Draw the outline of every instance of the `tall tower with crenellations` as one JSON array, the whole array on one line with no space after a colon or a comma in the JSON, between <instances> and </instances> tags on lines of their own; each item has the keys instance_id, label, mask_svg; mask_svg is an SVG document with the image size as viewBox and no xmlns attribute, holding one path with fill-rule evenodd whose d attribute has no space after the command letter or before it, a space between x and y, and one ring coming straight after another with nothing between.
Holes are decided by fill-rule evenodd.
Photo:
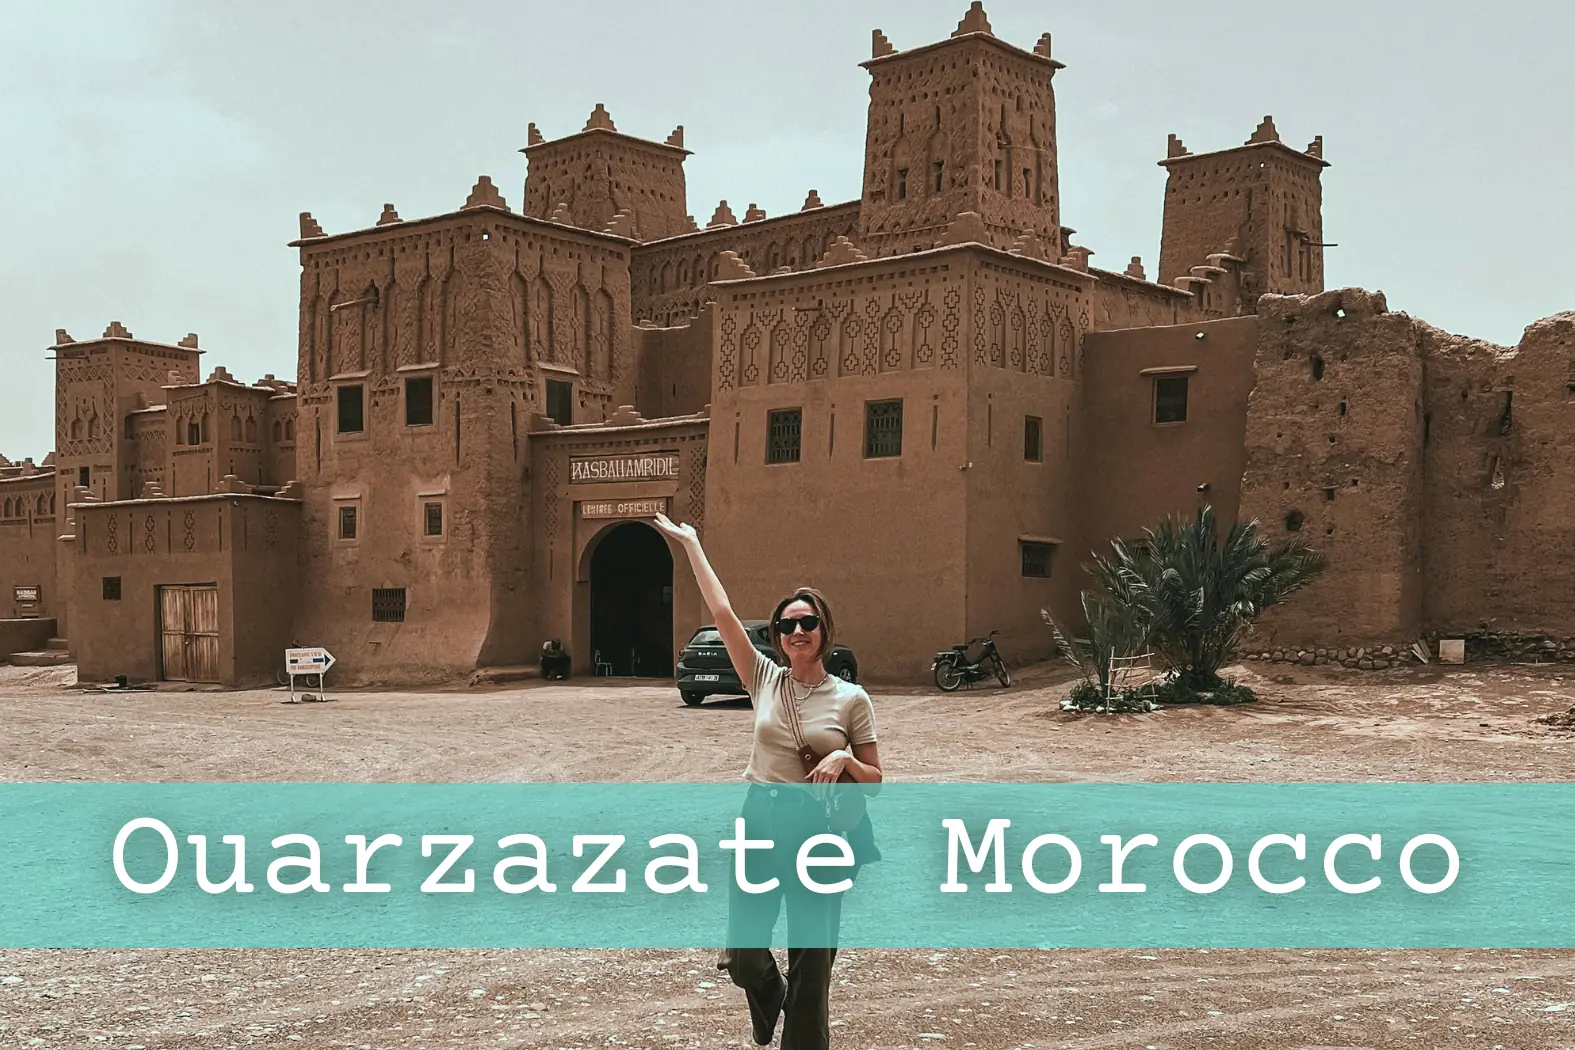
<instances>
[{"instance_id":1,"label":"tall tower with crenellations","mask_svg":"<svg viewBox=\"0 0 1575 1050\"><path fill-rule=\"evenodd\" d=\"M528 145L520 150L527 155L528 171L524 189L524 214L534 218L561 221L581 228L651 240L678 235L694 228L687 217L686 184L683 163L689 152L683 148L683 128L680 124L663 143L619 133L604 105L597 102L582 131L556 140L545 140L533 122L528 129Z\"/></svg>"},{"instance_id":2,"label":"tall tower with crenellations","mask_svg":"<svg viewBox=\"0 0 1575 1050\"><path fill-rule=\"evenodd\" d=\"M1314 294L1324 290L1321 172L1329 163L1323 159L1322 136L1315 138L1303 152L1283 144L1271 117L1267 116L1243 146L1209 153L1192 154L1176 135L1170 135L1166 159L1158 163L1167 170L1159 280L1166 285L1193 274L1194 267L1207 267L1211 255L1223 254L1239 262L1241 274L1241 300L1247 312L1254 312L1257 298L1264 294Z\"/></svg>"},{"instance_id":3,"label":"tall tower with crenellations","mask_svg":"<svg viewBox=\"0 0 1575 1050\"><path fill-rule=\"evenodd\" d=\"M930 247L947 224L965 211L979 214L993 246L1006 248L1030 231L1058 258L1064 247L1060 223L1053 74L1064 65L1051 57L1051 34L1045 33L1030 52L996 38L981 3L975 0L948 40L898 52L879 29L873 32L873 57L862 64L871 74L861 215L861 246L873 255L892 255Z\"/></svg>"}]
</instances>

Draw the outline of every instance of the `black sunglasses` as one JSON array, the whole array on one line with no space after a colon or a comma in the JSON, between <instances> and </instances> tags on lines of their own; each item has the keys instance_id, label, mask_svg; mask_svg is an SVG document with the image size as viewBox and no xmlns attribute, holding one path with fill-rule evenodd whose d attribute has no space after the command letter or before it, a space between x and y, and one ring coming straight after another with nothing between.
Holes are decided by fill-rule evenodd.
<instances>
[{"instance_id":1,"label":"black sunglasses","mask_svg":"<svg viewBox=\"0 0 1575 1050\"><path fill-rule=\"evenodd\" d=\"M820 626L820 618L816 615L811 614L798 617L784 617L777 620L774 627L778 633L785 636L793 634L796 627L801 626L805 633L812 633Z\"/></svg>"}]
</instances>

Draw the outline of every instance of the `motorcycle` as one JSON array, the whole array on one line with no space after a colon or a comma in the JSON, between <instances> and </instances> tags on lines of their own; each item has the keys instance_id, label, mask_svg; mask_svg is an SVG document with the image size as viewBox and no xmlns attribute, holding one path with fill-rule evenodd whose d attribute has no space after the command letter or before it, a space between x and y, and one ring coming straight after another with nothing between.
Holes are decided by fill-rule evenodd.
<instances>
[{"instance_id":1,"label":"motorcycle","mask_svg":"<svg viewBox=\"0 0 1575 1050\"><path fill-rule=\"evenodd\" d=\"M955 691L963 685L978 681L992 675L998 679L1002 687L1009 687L1011 683L1010 673L996 647L994 640L999 631L991 631L987 636L954 646L948 651L937 653L932 668L935 684L944 692ZM970 647L982 643L983 647L977 659L969 659L967 653Z\"/></svg>"}]
</instances>

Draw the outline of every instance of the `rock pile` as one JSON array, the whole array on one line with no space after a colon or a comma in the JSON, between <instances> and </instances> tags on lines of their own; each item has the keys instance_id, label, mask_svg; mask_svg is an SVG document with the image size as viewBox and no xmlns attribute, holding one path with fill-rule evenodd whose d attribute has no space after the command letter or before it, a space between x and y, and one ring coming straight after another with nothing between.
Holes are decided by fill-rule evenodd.
<instances>
[{"instance_id":1,"label":"rock pile","mask_svg":"<svg viewBox=\"0 0 1575 1050\"><path fill-rule=\"evenodd\" d=\"M1575 661L1575 638L1561 638L1540 634L1521 634L1478 631L1454 635L1465 639L1467 660L1500 660L1514 662L1531 662L1546 663L1560 661ZM1428 634L1428 640L1436 645L1437 635Z\"/></svg>"}]
</instances>

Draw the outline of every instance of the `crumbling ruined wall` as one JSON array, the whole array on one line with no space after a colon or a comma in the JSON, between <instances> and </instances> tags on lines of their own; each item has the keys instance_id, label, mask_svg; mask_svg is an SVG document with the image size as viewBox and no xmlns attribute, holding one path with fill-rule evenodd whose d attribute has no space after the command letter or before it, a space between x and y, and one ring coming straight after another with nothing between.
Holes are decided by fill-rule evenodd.
<instances>
[{"instance_id":1,"label":"crumbling ruined wall","mask_svg":"<svg viewBox=\"0 0 1575 1050\"><path fill-rule=\"evenodd\" d=\"M1345 289L1314 296L1267 296L1260 300L1261 333L1247 427L1248 464L1243 481L1243 514L1261 518L1270 536L1291 534L1291 523L1331 560L1326 576L1265 618L1256 648L1406 645L1424 635L1567 636L1575 633L1575 566L1561 556L1575 536L1568 509L1575 497L1575 313L1560 314L1529 326L1517 348L1507 348L1444 332L1404 314L1388 313L1381 294Z\"/></svg>"},{"instance_id":2,"label":"crumbling ruined wall","mask_svg":"<svg viewBox=\"0 0 1575 1050\"><path fill-rule=\"evenodd\" d=\"M1342 288L1313 296L1264 296L1258 302L1260 336L1254 365L1255 385L1248 402L1241 517L1258 519L1267 539L1299 535L1328 556L1329 568L1323 577L1262 619L1254 646L1314 645L1348 647L1415 639L1422 611L1423 412L1421 403L1426 327L1404 314L1388 312L1383 294Z\"/></svg>"},{"instance_id":3,"label":"crumbling ruined wall","mask_svg":"<svg viewBox=\"0 0 1575 1050\"><path fill-rule=\"evenodd\" d=\"M1575 399L1575 313L1565 313L1529 325L1517 347L1509 348L1426 329L1426 395L1424 423L1426 496L1422 529L1427 585L1424 619L1427 627L1456 636L1478 630L1517 634L1575 634L1575 564L1566 555L1575 539Z\"/></svg>"}]
</instances>

